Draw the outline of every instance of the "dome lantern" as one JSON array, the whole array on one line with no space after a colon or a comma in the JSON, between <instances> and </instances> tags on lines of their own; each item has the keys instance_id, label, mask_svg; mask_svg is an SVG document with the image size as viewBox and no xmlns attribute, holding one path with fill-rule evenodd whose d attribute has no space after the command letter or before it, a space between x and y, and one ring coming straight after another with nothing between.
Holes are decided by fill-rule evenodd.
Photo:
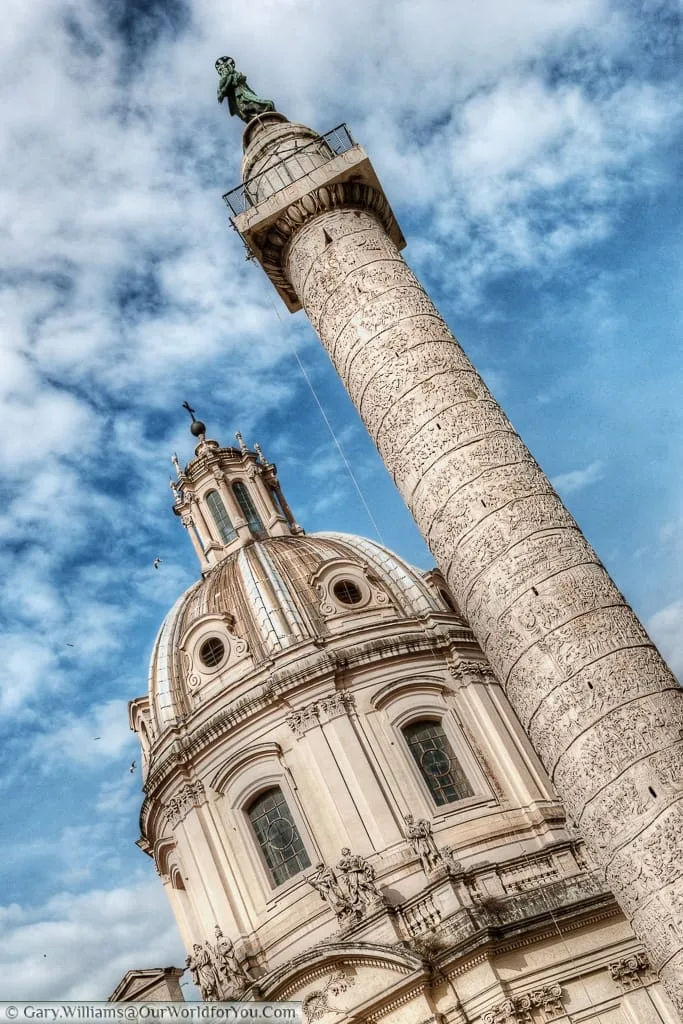
<instances>
[{"instance_id":1,"label":"dome lantern","mask_svg":"<svg viewBox=\"0 0 683 1024\"><path fill-rule=\"evenodd\" d=\"M296 521L284 496L277 475L277 467L264 459L260 446L249 450L240 433L236 434L239 447L221 447L217 441L206 438L206 427L185 404L192 418L191 431L199 440L194 457L183 470L175 456L171 459L179 478L171 484L174 497L173 510L187 529L204 573L220 562L227 555L255 541L270 537L289 536L304 533Z\"/></svg>"}]
</instances>

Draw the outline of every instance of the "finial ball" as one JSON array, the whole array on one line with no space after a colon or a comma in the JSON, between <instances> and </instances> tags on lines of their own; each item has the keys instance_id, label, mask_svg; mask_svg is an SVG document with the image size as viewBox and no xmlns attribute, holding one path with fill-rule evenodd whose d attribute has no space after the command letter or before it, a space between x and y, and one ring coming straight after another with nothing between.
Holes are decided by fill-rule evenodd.
<instances>
[{"instance_id":1,"label":"finial ball","mask_svg":"<svg viewBox=\"0 0 683 1024\"><path fill-rule=\"evenodd\" d=\"M198 420L194 420L191 424L190 429L192 434L196 437L200 437L206 433L206 426L202 421Z\"/></svg>"}]
</instances>

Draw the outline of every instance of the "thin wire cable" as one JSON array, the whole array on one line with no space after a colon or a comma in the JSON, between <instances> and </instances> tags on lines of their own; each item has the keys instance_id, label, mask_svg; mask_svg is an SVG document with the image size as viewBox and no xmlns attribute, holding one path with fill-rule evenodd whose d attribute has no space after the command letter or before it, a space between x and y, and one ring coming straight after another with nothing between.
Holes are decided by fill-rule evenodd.
<instances>
[{"instance_id":1,"label":"thin wire cable","mask_svg":"<svg viewBox=\"0 0 683 1024\"><path fill-rule=\"evenodd\" d=\"M328 418L311 380L303 364L293 343L289 342L292 353L308 386L342 460L381 544L386 545L378 524L367 502L357 479ZM273 302L273 307L279 320L283 319Z\"/></svg>"},{"instance_id":2,"label":"thin wire cable","mask_svg":"<svg viewBox=\"0 0 683 1024\"><path fill-rule=\"evenodd\" d=\"M322 416L360 499L374 527L381 544L385 545L382 533L345 455L340 442L307 373L294 344L290 341L290 347L317 407ZM573 958L571 951L543 886L539 889L556 932L566 952L569 964ZM519 848L528 869L532 871L532 863L516 831L510 830L502 836L503 839L510 838ZM587 1007L591 1006L592 999L586 983L585 970L574 976L582 987L587 1000ZM272 303L276 315L282 323L282 317L278 308ZM436 662L441 662L436 652L432 647L431 652ZM597 1022L603 1021L601 1013L598 1009ZM590 868L586 873L592 874Z\"/></svg>"}]
</instances>

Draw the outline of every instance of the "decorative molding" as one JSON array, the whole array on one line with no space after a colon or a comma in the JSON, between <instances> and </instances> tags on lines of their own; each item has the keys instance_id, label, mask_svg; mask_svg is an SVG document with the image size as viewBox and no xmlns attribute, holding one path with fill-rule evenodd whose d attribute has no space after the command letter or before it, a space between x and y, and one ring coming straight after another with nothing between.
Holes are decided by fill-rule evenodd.
<instances>
[{"instance_id":1,"label":"decorative molding","mask_svg":"<svg viewBox=\"0 0 683 1024\"><path fill-rule=\"evenodd\" d=\"M561 997L561 988L559 984L551 984L522 995L504 1000L485 1013L482 1018L483 1024L533 1024L531 1010L540 1009L543 1015L543 1023L555 1020L565 1013Z\"/></svg>"},{"instance_id":2,"label":"decorative molding","mask_svg":"<svg viewBox=\"0 0 683 1024\"><path fill-rule=\"evenodd\" d=\"M235 751L222 765L210 781L211 789L223 794L232 780L236 776L247 766L258 762L276 764L280 771L282 750L281 746L273 741L264 741Z\"/></svg>"},{"instance_id":3,"label":"decorative molding","mask_svg":"<svg viewBox=\"0 0 683 1024\"><path fill-rule=\"evenodd\" d=\"M169 824L174 828L193 809L198 807L207 800L204 783L197 779L186 784L177 795L168 800L165 807L166 814Z\"/></svg>"},{"instance_id":4,"label":"decorative molding","mask_svg":"<svg viewBox=\"0 0 683 1024\"><path fill-rule=\"evenodd\" d=\"M306 1021L312 1023L319 1020L329 1013L344 1013L342 1009L333 1005L330 1001L330 997L335 998L345 991L354 983L354 979L342 968L329 975L322 989L315 990L305 997L302 1004L303 1015Z\"/></svg>"},{"instance_id":5,"label":"decorative molding","mask_svg":"<svg viewBox=\"0 0 683 1024\"><path fill-rule=\"evenodd\" d=\"M292 712L288 715L286 720L292 731L297 737L301 737L310 729L321 724L321 716L325 719L330 720L344 714L348 714L355 706L355 698L349 691L338 691L328 696L319 699L307 705L303 708Z\"/></svg>"},{"instance_id":6,"label":"decorative molding","mask_svg":"<svg viewBox=\"0 0 683 1024\"><path fill-rule=\"evenodd\" d=\"M623 992L640 987L653 980L649 959L646 953L642 952L633 954L609 963L608 967L612 979L620 985Z\"/></svg>"}]
</instances>

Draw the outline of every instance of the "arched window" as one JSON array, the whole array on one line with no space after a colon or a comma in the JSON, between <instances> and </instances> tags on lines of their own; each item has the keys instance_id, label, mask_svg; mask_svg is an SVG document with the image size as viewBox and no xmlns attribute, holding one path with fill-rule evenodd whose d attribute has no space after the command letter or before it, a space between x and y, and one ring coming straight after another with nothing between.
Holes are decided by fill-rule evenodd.
<instances>
[{"instance_id":1,"label":"arched window","mask_svg":"<svg viewBox=\"0 0 683 1024\"><path fill-rule=\"evenodd\" d=\"M248 806L247 813L266 862L273 886L278 886L310 865L310 861L297 828L283 794L279 787L273 787L262 793Z\"/></svg>"},{"instance_id":2,"label":"arched window","mask_svg":"<svg viewBox=\"0 0 683 1024\"><path fill-rule=\"evenodd\" d=\"M234 494L237 501L251 531L256 537L265 536L265 531L263 525L247 487L242 482L238 481L232 485Z\"/></svg>"},{"instance_id":3,"label":"arched window","mask_svg":"<svg viewBox=\"0 0 683 1024\"><path fill-rule=\"evenodd\" d=\"M437 805L447 804L474 795L472 787L453 750L440 721L436 720L420 720L408 724L402 730L411 752Z\"/></svg>"},{"instance_id":4,"label":"arched window","mask_svg":"<svg viewBox=\"0 0 683 1024\"><path fill-rule=\"evenodd\" d=\"M236 532L231 522L222 500L217 491L210 491L206 496L206 501L219 534L222 541L226 544L236 539Z\"/></svg>"}]
</instances>

